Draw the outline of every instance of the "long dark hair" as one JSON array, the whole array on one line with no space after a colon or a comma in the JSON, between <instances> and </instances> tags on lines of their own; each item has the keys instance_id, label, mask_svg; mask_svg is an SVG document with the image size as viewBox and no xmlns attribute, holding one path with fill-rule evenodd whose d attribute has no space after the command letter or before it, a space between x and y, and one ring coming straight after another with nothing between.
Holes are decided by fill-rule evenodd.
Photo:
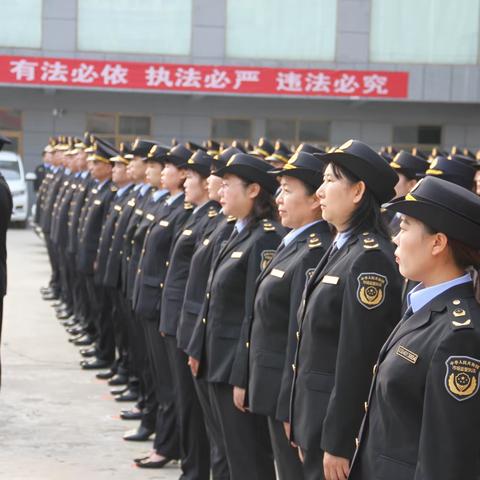
<instances>
[{"instance_id":1,"label":"long dark hair","mask_svg":"<svg viewBox=\"0 0 480 480\"><path fill-rule=\"evenodd\" d=\"M349 227L348 229L353 237L366 231L374 232L390 240L390 235L381 212L380 205L378 201L368 187L366 187L362 198L358 206L352 214L349 220ZM357 183L362 180L349 171L331 161L332 170L334 175L337 179L343 178L350 184Z\"/></svg>"},{"instance_id":2,"label":"long dark hair","mask_svg":"<svg viewBox=\"0 0 480 480\"><path fill-rule=\"evenodd\" d=\"M252 210L248 217L248 227L253 227L259 222L264 219L266 219L278 221L279 217L274 195L271 194L260 185L260 191L257 197L255 198ZM245 188L256 182L250 182L243 179L243 183Z\"/></svg>"}]
</instances>

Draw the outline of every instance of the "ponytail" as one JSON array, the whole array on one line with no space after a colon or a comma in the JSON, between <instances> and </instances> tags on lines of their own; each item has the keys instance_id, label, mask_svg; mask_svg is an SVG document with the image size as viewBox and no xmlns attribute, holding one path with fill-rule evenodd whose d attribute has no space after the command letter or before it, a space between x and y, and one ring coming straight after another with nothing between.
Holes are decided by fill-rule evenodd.
<instances>
[{"instance_id":1,"label":"ponytail","mask_svg":"<svg viewBox=\"0 0 480 480\"><path fill-rule=\"evenodd\" d=\"M448 240L455 263L461 268L466 270L472 276L475 298L480 305L480 251L460 241L449 238Z\"/></svg>"}]
</instances>

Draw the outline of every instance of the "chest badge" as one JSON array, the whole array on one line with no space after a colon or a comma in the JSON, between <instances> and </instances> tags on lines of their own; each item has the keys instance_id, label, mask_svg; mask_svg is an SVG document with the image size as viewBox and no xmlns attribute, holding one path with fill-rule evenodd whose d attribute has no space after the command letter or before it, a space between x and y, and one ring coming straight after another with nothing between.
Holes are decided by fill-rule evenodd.
<instances>
[{"instance_id":1,"label":"chest badge","mask_svg":"<svg viewBox=\"0 0 480 480\"><path fill-rule=\"evenodd\" d=\"M480 370L480 360L466 356L450 356L446 362L446 366L445 387L448 393L454 398L459 401L463 401L472 397L478 392L479 386L478 382Z\"/></svg>"},{"instance_id":2,"label":"chest badge","mask_svg":"<svg viewBox=\"0 0 480 480\"><path fill-rule=\"evenodd\" d=\"M418 359L418 355L401 345L399 345L397 349L396 354L413 364L415 364L416 363Z\"/></svg>"},{"instance_id":3,"label":"chest badge","mask_svg":"<svg viewBox=\"0 0 480 480\"><path fill-rule=\"evenodd\" d=\"M357 279L358 283L357 294L357 299L361 305L370 310L379 307L384 301L386 288L388 284L388 280L384 275L369 272L360 274Z\"/></svg>"},{"instance_id":4,"label":"chest badge","mask_svg":"<svg viewBox=\"0 0 480 480\"><path fill-rule=\"evenodd\" d=\"M275 250L263 250L261 254L261 262L260 267L262 271L266 268L274 256L276 252Z\"/></svg>"}]
</instances>

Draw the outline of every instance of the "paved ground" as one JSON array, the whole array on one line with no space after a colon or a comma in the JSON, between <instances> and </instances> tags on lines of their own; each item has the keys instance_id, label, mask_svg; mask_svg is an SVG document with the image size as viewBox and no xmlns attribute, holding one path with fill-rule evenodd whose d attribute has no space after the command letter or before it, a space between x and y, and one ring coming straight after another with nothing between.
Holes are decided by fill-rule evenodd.
<instances>
[{"instance_id":1,"label":"paved ground","mask_svg":"<svg viewBox=\"0 0 480 480\"><path fill-rule=\"evenodd\" d=\"M71 345L63 328L54 317L52 308L40 298L39 288L47 283L49 272L46 254L41 242L31 230L13 230L8 233L9 290L5 302L2 354L3 378L0 396L0 480L40 480L169 479L178 479L179 469L173 465L162 470L147 471L136 468L131 459L148 451L152 442L133 443L122 441L122 432L136 426L136 422L124 422L117 417L120 407L111 397L106 384L95 379L94 374L80 370L78 349Z\"/></svg>"}]
</instances>

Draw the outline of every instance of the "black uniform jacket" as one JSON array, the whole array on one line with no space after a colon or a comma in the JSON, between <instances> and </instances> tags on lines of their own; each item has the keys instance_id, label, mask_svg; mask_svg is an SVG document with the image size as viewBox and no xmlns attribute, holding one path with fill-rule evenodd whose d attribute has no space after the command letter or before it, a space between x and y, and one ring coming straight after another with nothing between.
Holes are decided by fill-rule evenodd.
<instances>
[{"instance_id":1,"label":"black uniform jacket","mask_svg":"<svg viewBox=\"0 0 480 480\"><path fill-rule=\"evenodd\" d=\"M184 297L186 284L188 279L191 259L195 250L199 245L206 227L209 223L213 215L217 214L220 205L214 201L209 201L203 205L189 217L173 239L168 269L166 274L162 296L160 320L160 324L159 328L161 332L171 336L176 336Z\"/></svg>"},{"instance_id":2,"label":"black uniform jacket","mask_svg":"<svg viewBox=\"0 0 480 480\"><path fill-rule=\"evenodd\" d=\"M7 260L6 239L7 231L12 212L13 204L11 192L5 179L1 173L0 176L0 295L1 297L5 296L7 288ZM0 337L1 335L1 324L0 326ZM1 311L0 313L0 319L1 317Z\"/></svg>"},{"instance_id":3,"label":"black uniform jacket","mask_svg":"<svg viewBox=\"0 0 480 480\"><path fill-rule=\"evenodd\" d=\"M112 234L111 243L105 268L105 275L103 281L103 285L107 287L120 288L120 279L121 267L123 259L123 248L126 235L126 231L132 216L135 210L138 194L134 186L129 192L122 205L116 225Z\"/></svg>"},{"instance_id":4,"label":"black uniform jacket","mask_svg":"<svg viewBox=\"0 0 480 480\"><path fill-rule=\"evenodd\" d=\"M205 230L203 239L192 257L189 276L185 290L184 302L177 334L177 340L179 348L192 357L199 359L202 351L206 327L200 315L205 298L205 294L212 264L226 240L230 237L236 220L235 217L226 217L220 212L208 225Z\"/></svg>"},{"instance_id":5,"label":"black uniform jacket","mask_svg":"<svg viewBox=\"0 0 480 480\"><path fill-rule=\"evenodd\" d=\"M58 246L60 222L61 222L60 218L61 216L60 211L64 212L65 203L71 196L71 184L75 179L73 173L68 173L70 174L65 174L65 177L61 186L57 194L57 197L53 206L51 217L50 234L50 238L54 244Z\"/></svg>"},{"instance_id":6,"label":"black uniform jacket","mask_svg":"<svg viewBox=\"0 0 480 480\"><path fill-rule=\"evenodd\" d=\"M45 235L49 234L51 226L52 216L53 211L55 202L60 189L65 178L64 170L61 168L54 174L54 178L52 180L49 184L46 192L40 220L40 224L41 228Z\"/></svg>"},{"instance_id":7,"label":"black uniform jacket","mask_svg":"<svg viewBox=\"0 0 480 480\"><path fill-rule=\"evenodd\" d=\"M117 190L109 179L99 190L98 186L92 189L92 193L85 218L79 234L79 241L77 255L77 265L80 272L84 274L94 274L94 265L102 226L109 210L110 204Z\"/></svg>"},{"instance_id":8,"label":"black uniform jacket","mask_svg":"<svg viewBox=\"0 0 480 480\"><path fill-rule=\"evenodd\" d=\"M78 228L82 211L89 197L91 188L94 188L94 182L89 175L85 179L81 179L77 182L77 186L70 204L68 215L67 230L68 230L67 251L70 254L76 254L78 247Z\"/></svg>"},{"instance_id":9,"label":"black uniform jacket","mask_svg":"<svg viewBox=\"0 0 480 480\"><path fill-rule=\"evenodd\" d=\"M159 322L162 294L165 278L169 263L172 242L193 210L189 206L185 207L183 193L169 205L165 202L155 222L151 223L146 232L142 249L138 264L138 272L134 281L133 296L132 301L135 314L143 318Z\"/></svg>"},{"instance_id":10,"label":"black uniform jacket","mask_svg":"<svg viewBox=\"0 0 480 480\"><path fill-rule=\"evenodd\" d=\"M291 385L293 375L291 365L294 359L296 344L296 333L298 329L297 314L307 278L311 275L331 243L331 233L328 224L323 220L309 227L301 233L287 246L280 249L266 268L259 276L257 281L253 319L249 337L245 344L245 351L249 352L248 387L248 405L251 411L288 422Z\"/></svg>"},{"instance_id":11,"label":"black uniform jacket","mask_svg":"<svg viewBox=\"0 0 480 480\"><path fill-rule=\"evenodd\" d=\"M262 220L251 226L247 225L243 230L225 244L214 261L208 283L202 319L206 325L204 352L200 359L200 368L199 375L211 382L229 383L233 385L244 386L245 370L242 360L244 346L240 344L243 327L247 328L252 312L256 278L272 258L284 232L283 228L267 220Z\"/></svg>"},{"instance_id":12,"label":"black uniform jacket","mask_svg":"<svg viewBox=\"0 0 480 480\"><path fill-rule=\"evenodd\" d=\"M122 191L121 195L116 194L111 202L109 211L105 220L102 226L96 257L94 279L98 285L104 285L104 279L106 272L106 268L115 230L123 208L129 200L129 193L133 186L129 186L126 190Z\"/></svg>"},{"instance_id":13,"label":"black uniform jacket","mask_svg":"<svg viewBox=\"0 0 480 480\"><path fill-rule=\"evenodd\" d=\"M359 446L352 465L350 478L356 480L478 480L480 473L480 395L479 391L480 371L480 305L474 300L472 282L452 287L438 296L414 314L401 322L384 345L379 355L366 408L366 413L359 437Z\"/></svg>"},{"instance_id":14,"label":"black uniform jacket","mask_svg":"<svg viewBox=\"0 0 480 480\"><path fill-rule=\"evenodd\" d=\"M321 449L333 455L351 459L355 449L355 440L364 412L364 405L371 379L372 368L382 345L400 318L401 294L401 279L394 261L393 244L380 235L365 233L350 237L344 245L331 256L329 251L321 261L306 287L299 311L299 326L298 343L295 358L290 413L293 441L306 450Z\"/></svg>"}]
</instances>

